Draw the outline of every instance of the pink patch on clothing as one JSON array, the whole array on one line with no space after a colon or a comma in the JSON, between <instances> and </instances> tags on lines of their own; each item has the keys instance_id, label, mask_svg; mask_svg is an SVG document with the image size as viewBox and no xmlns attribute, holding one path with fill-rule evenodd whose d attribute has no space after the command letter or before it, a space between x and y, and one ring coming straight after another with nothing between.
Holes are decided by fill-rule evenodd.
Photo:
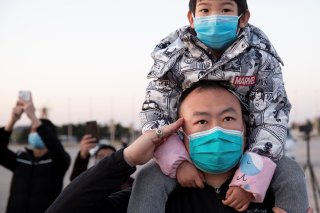
<instances>
[{"instance_id":1,"label":"pink patch on clothing","mask_svg":"<svg viewBox=\"0 0 320 213\"><path fill-rule=\"evenodd\" d=\"M171 178L175 178L176 176L176 171L178 167L182 162L186 160L190 162L189 155L184 145L184 144L176 133L167 138L167 139L162 145L157 148L154 154L154 158L164 174L170 176Z\"/></svg>"},{"instance_id":2,"label":"pink patch on clothing","mask_svg":"<svg viewBox=\"0 0 320 213\"><path fill-rule=\"evenodd\" d=\"M255 198L254 202L258 203L262 203L264 199L267 190L269 186L275 170L276 164L269 158L250 152L246 152L242 158L240 164L240 168L238 168L234 176L232 181L229 186L238 186L249 192L253 194Z\"/></svg>"}]
</instances>

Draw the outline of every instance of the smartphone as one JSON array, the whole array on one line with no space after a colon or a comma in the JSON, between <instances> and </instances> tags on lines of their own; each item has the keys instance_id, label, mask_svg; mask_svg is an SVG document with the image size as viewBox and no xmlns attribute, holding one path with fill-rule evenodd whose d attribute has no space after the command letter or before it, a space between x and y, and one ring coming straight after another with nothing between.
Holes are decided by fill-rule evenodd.
<instances>
[{"instance_id":1,"label":"smartphone","mask_svg":"<svg viewBox=\"0 0 320 213\"><path fill-rule=\"evenodd\" d=\"M100 137L99 134L99 130L98 125L96 121L89 121L87 122L86 123L86 134L90 134L92 137L96 138L97 142L98 142Z\"/></svg>"},{"instance_id":2,"label":"smartphone","mask_svg":"<svg viewBox=\"0 0 320 213\"><path fill-rule=\"evenodd\" d=\"M20 91L19 92L19 98L23 100L24 101L30 101L31 93L31 92L26 90L22 90Z\"/></svg>"}]
</instances>

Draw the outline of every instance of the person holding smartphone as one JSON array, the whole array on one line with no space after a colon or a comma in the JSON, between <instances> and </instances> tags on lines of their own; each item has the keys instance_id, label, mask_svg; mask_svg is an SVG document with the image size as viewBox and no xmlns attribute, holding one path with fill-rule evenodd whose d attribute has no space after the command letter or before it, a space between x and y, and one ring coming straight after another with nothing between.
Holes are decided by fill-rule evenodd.
<instances>
[{"instance_id":1,"label":"person holding smartphone","mask_svg":"<svg viewBox=\"0 0 320 213\"><path fill-rule=\"evenodd\" d=\"M13 175L10 188L10 193L8 202L6 212L17 212L22 213L26 212L43 213L51 204L60 193L63 186L63 178L70 164L70 155L66 153L57 136L55 125L50 120L44 119L39 119L35 114L35 109L30 91L19 92L19 99L13 109L10 120L6 126L0 129L0 164L9 170L13 172ZM28 138L28 146L25 151L14 152L8 148L8 145L13 128L15 124L21 117L24 112L31 121L31 129Z\"/></svg>"},{"instance_id":2,"label":"person holding smartphone","mask_svg":"<svg viewBox=\"0 0 320 213\"><path fill-rule=\"evenodd\" d=\"M102 159L111 155L116 152L116 148L109 144L99 144L99 131L98 126L96 121L86 122L86 132L87 134L83 136L80 142L80 149L76 158L74 164L70 177L70 181L72 181L82 173L88 169L90 157L94 157L94 165L98 164ZM126 182L121 185L113 191L118 191L127 188L131 186L134 180L133 178L129 177Z\"/></svg>"},{"instance_id":3,"label":"person holding smartphone","mask_svg":"<svg viewBox=\"0 0 320 213\"><path fill-rule=\"evenodd\" d=\"M90 150L93 150L92 156L94 156L95 160L95 164L97 164L100 160L116 151L115 147L111 145L103 144L97 144L97 139L90 134L85 134L82 138L80 142L80 149L74 163L73 169L70 176L70 182L74 179L84 171L87 170L90 158L91 157Z\"/></svg>"}]
</instances>

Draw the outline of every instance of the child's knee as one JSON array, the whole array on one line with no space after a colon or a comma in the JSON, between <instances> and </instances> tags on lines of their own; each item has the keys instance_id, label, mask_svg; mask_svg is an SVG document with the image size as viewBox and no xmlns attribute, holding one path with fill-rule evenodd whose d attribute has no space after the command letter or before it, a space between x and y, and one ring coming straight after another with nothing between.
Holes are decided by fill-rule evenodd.
<instances>
[{"instance_id":1,"label":"child's knee","mask_svg":"<svg viewBox=\"0 0 320 213\"><path fill-rule=\"evenodd\" d=\"M155 180L156 182L156 178L163 175L158 165L153 161L149 163L141 168L136 175L136 178L134 179L139 180L139 179L145 181L147 180L145 179L150 179L150 181Z\"/></svg>"},{"instance_id":2,"label":"child's knee","mask_svg":"<svg viewBox=\"0 0 320 213\"><path fill-rule=\"evenodd\" d=\"M177 184L176 179L173 179L163 174L159 166L153 161L152 161L142 168L141 169L137 174L135 180L135 182L141 183L144 185L152 186L160 188L162 188L166 191L171 191L175 188Z\"/></svg>"}]
</instances>

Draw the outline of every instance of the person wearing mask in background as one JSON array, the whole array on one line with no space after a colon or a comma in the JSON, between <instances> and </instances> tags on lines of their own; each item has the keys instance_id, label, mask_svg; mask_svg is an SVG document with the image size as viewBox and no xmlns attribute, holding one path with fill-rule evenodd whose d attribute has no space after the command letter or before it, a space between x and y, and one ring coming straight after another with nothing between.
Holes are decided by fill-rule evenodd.
<instances>
[{"instance_id":1,"label":"person wearing mask in background","mask_svg":"<svg viewBox=\"0 0 320 213\"><path fill-rule=\"evenodd\" d=\"M6 168L13 172L10 189L10 193L8 202L6 212L33 213L43 213L51 204L60 193L63 186L63 179L70 163L70 156L65 151L57 136L56 128L50 120L44 119L39 119L35 114L35 109L30 92L30 100L24 100L19 98L16 105L13 109L11 117L7 125L0 129L0 164ZM13 152L8 147L9 140L15 123L20 119L23 111L31 121L31 130L28 137L28 143L29 147L24 151Z\"/></svg>"},{"instance_id":2,"label":"person wearing mask in background","mask_svg":"<svg viewBox=\"0 0 320 213\"><path fill-rule=\"evenodd\" d=\"M80 142L80 149L75 161L72 172L70 176L70 182L74 179L84 171L87 170L90 158L90 150L95 148L93 155L95 159L94 165L95 164L96 164L102 159L107 156L111 155L112 153L116 151L116 150L112 145L102 144L98 144L97 146L96 138L95 138L88 134L87 134L82 137L82 138Z\"/></svg>"},{"instance_id":3,"label":"person wearing mask in background","mask_svg":"<svg viewBox=\"0 0 320 213\"><path fill-rule=\"evenodd\" d=\"M84 135L80 142L80 150L76 158L70 177L70 181L72 181L83 172L87 170L90 158L90 150L94 150L93 151L92 155L94 156L94 165L95 165L100 162L99 161L115 152L116 152L116 150L114 146L106 144L97 144L96 142L96 138L92 137L91 135L87 134L88 135ZM130 177L127 182L123 184L117 189L115 191L124 189L130 186L132 186L133 180L134 179Z\"/></svg>"}]
</instances>

